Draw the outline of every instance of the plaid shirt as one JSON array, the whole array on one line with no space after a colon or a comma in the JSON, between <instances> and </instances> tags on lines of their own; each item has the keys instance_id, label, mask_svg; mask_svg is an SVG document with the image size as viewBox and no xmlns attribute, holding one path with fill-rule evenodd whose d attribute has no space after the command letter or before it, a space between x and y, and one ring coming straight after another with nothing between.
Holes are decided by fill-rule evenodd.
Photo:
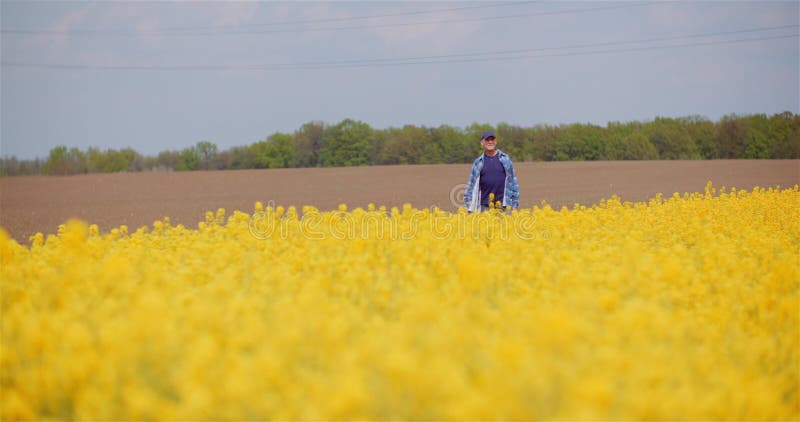
<instances>
[{"instance_id":1,"label":"plaid shirt","mask_svg":"<svg viewBox=\"0 0 800 422\"><path fill-rule=\"evenodd\" d=\"M519 187L518 182L511 159L507 154L498 149L499 159L505 170L506 175L502 206L504 207L509 206L513 208L519 208ZM465 206L469 212L480 210L480 200L481 196L480 187L480 174L483 167L483 162L484 154L481 154L474 162L472 167L470 176L464 196Z\"/></svg>"}]
</instances>

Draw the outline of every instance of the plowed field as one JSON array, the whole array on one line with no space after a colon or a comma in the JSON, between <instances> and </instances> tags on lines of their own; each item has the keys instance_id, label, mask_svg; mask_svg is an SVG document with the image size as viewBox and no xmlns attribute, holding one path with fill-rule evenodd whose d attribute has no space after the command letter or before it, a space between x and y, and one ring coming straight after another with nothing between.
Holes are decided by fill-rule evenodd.
<instances>
[{"instance_id":1,"label":"plowed field","mask_svg":"<svg viewBox=\"0 0 800 422\"><path fill-rule=\"evenodd\" d=\"M352 208L369 204L396 206L408 203L421 208L435 205L447 210L454 210L467 179L470 165L377 166L369 167L178 172L170 173L128 173L63 176L0 177L0 225L21 243L28 244L28 237L37 232L54 233L59 225L73 216L98 225L101 232L124 224L134 229L169 216L174 224L181 223L194 228L206 212L221 208L251 212L255 201L287 206L313 205L322 210L333 209L343 202ZM521 189L521 206L529 207L546 201L556 208L577 203L589 205L616 194L624 200L639 201L663 194L703 191L707 182L712 181L715 187L735 187L741 189L775 186L789 187L800 182L800 160L719 160L715 161L651 161L515 163Z\"/></svg>"}]
</instances>

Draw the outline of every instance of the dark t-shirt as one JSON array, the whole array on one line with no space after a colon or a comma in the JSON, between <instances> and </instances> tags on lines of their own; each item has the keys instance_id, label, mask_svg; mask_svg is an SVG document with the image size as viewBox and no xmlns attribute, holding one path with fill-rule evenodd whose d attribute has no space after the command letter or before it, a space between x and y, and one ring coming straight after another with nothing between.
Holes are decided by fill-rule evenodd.
<instances>
[{"instance_id":1,"label":"dark t-shirt","mask_svg":"<svg viewBox=\"0 0 800 422\"><path fill-rule=\"evenodd\" d=\"M502 204L505 185L505 179L506 175L505 170L499 160L499 153L492 157L484 154L483 163L483 167L480 174L481 205L489 205L489 194L494 192L494 202L500 201Z\"/></svg>"}]
</instances>

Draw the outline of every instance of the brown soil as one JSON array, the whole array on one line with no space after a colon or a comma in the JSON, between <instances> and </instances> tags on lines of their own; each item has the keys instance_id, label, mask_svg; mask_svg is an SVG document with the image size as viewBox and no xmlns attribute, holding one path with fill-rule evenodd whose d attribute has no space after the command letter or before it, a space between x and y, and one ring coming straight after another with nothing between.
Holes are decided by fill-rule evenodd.
<instances>
[{"instance_id":1,"label":"brown soil","mask_svg":"<svg viewBox=\"0 0 800 422\"><path fill-rule=\"evenodd\" d=\"M125 224L134 229L169 216L174 224L182 223L190 227L203 220L205 212L221 208L251 212L256 201L281 205L313 205L323 210L333 209L343 202L352 208L369 204L395 206L410 203L417 207L437 206L449 210L456 210L450 198L461 193L468 177L470 165L416 165L331 168L155 173L129 173L62 176L0 177L0 225L22 244L28 244L28 237L37 232L52 233L69 218L76 217L98 225L102 231ZM624 200L644 201L660 193L665 194L702 191L707 182L712 181L716 187L747 189L774 186L790 187L800 183L800 160L721 160L717 161L646 161L515 163L521 187L521 206L528 207L539 204L544 200L556 207L595 203L616 193Z\"/></svg>"}]
</instances>

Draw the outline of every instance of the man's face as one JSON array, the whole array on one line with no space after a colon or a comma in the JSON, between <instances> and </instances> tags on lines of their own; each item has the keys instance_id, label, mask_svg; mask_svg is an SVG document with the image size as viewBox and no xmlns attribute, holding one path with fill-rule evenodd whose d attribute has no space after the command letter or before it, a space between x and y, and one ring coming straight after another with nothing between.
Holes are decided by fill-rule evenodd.
<instances>
[{"instance_id":1,"label":"man's face","mask_svg":"<svg viewBox=\"0 0 800 422\"><path fill-rule=\"evenodd\" d=\"M496 150L496 138L493 136L489 136L481 141L482 146L486 152L491 152Z\"/></svg>"}]
</instances>

